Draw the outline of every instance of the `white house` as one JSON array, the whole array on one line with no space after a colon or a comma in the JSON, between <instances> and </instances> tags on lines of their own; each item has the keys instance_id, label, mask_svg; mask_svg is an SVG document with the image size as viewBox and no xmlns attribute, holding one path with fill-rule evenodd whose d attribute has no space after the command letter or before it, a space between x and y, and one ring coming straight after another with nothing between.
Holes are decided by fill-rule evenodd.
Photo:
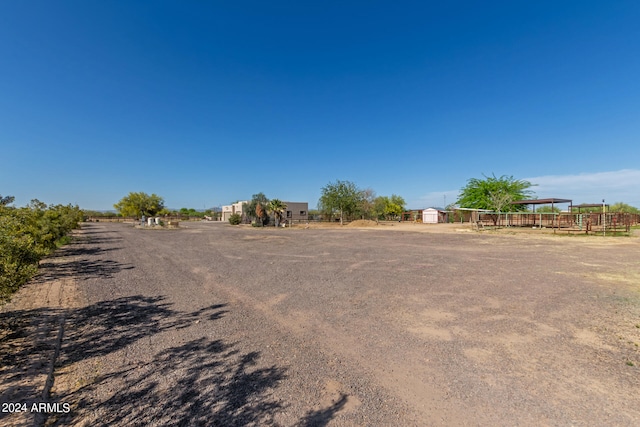
<instances>
[{"instance_id":1,"label":"white house","mask_svg":"<svg viewBox=\"0 0 640 427\"><path fill-rule=\"evenodd\" d=\"M222 206L222 210L221 221L228 221L231 215L236 214L242 215L243 211L243 205L249 203L249 201L240 201L231 205Z\"/></svg>"}]
</instances>

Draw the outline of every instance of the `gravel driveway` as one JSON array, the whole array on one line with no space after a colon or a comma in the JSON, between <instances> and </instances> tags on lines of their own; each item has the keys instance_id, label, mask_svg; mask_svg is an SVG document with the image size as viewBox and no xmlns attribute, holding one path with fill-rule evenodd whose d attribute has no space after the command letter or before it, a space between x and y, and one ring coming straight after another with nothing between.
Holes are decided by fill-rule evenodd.
<instances>
[{"instance_id":1,"label":"gravel driveway","mask_svg":"<svg viewBox=\"0 0 640 427\"><path fill-rule=\"evenodd\" d=\"M47 275L38 281L73 283L75 303L37 314L57 317L63 325L49 401L70 404L71 411L41 417L46 425L220 425L347 426L516 425L637 426L640 422L640 239L569 236L530 237L476 233L424 233L370 229L259 229L204 222L186 224L179 230L142 230L125 224L85 223L78 239L42 266ZM3 414L3 421L13 425L19 418ZM27 318L35 313L24 308L17 316Z\"/></svg>"}]
</instances>

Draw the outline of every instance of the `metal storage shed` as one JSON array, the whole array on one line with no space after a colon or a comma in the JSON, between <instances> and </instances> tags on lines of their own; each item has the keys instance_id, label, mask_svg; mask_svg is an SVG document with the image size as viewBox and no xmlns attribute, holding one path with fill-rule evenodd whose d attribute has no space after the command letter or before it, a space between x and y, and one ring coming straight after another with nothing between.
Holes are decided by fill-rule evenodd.
<instances>
[{"instance_id":1,"label":"metal storage shed","mask_svg":"<svg viewBox=\"0 0 640 427\"><path fill-rule=\"evenodd\" d=\"M422 211L422 222L425 223L438 223L439 211L438 209L432 208L427 208Z\"/></svg>"}]
</instances>

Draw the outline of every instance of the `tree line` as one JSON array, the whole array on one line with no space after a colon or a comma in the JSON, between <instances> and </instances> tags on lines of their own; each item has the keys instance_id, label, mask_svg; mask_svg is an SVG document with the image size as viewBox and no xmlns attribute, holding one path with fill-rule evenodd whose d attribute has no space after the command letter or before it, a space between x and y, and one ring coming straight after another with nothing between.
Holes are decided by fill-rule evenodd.
<instances>
[{"instance_id":1,"label":"tree line","mask_svg":"<svg viewBox=\"0 0 640 427\"><path fill-rule=\"evenodd\" d=\"M318 203L318 210L309 212L310 216L314 214L329 220L339 219L342 224L345 220L363 219L378 220L391 220L399 218L405 210L406 202L402 197L394 194L390 196L379 196L370 188L360 189L353 182L337 180L328 184L320 190L322 194ZM255 226L265 226L270 223L270 213L278 226L283 217L283 213L288 206L279 199L270 199L262 192L253 195L250 201L244 204L242 216L235 214L230 217L229 221L233 224L239 224L243 219Z\"/></svg>"},{"instance_id":2,"label":"tree line","mask_svg":"<svg viewBox=\"0 0 640 427\"><path fill-rule=\"evenodd\" d=\"M395 194L388 196L377 196L372 188L360 189L353 182L337 180L322 187L318 206L317 214L328 220L339 219L342 224L346 220L362 219L379 220L394 220L400 218L406 208L406 202L402 197ZM461 190L455 203L445 207L449 210L460 208L485 209L494 212L523 212L528 210L527 205L512 203L519 200L536 198L532 189L535 185L528 181L516 179L512 176L505 175L498 177L492 175L481 178L471 178ZM155 194L137 193L130 193L114 206L120 215L133 217L177 214L195 217L208 215L215 216L215 213L201 212L185 208L172 212L165 208L163 198ZM279 223L286 205L278 199L270 200L261 192L253 195L251 201L245 204L243 212L244 219L258 226L267 225L270 220L270 212ZM607 212L640 213L639 209L624 203L618 202L608 207ZM552 210L552 207L540 207L535 210L540 213ZM602 208L590 208L581 210L585 212L599 212ZM240 223L243 218L233 216L233 223ZM560 210L554 206L553 211Z\"/></svg>"},{"instance_id":3,"label":"tree line","mask_svg":"<svg viewBox=\"0 0 640 427\"><path fill-rule=\"evenodd\" d=\"M171 210L165 207L164 198L154 193L150 195L144 192L131 192L112 206L117 210L117 214L110 214L114 216L119 215L125 217L132 217L139 218L143 216L149 217L162 216L182 216L198 218L203 218L208 217L210 218L219 216L219 213L212 210L197 211L196 209L183 207L178 210ZM86 211L88 216L110 216L109 213L104 213L93 211Z\"/></svg>"},{"instance_id":4,"label":"tree line","mask_svg":"<svg viewBox=\"0 0 640 427\"><path fill-rule=\"evenodd\" d=\"M15 207L11 205L15 199L11 196L0 197L0 301L7 300L20 286L28 281L37 271L39 260L52 252L59 246L68 241L68 234L72 229L77 228L83 217L83 213L78 206L48 205L36 199L32 200L26 207Z\"/></svg>"},{"instance_id":5,"label":"tree line","mask_svg":"<svg viewBox=\"0 0 640 427\"><path fill-rule=\"evenodd\" d=\"M337 180L336 182L331 182L321 189L322 194L318 203L318 209L309 211L310 217L319 216L328 220L339 219L342 224L345 220L364 219L371 219L378 220L399 218L405 209L406 201L401 197L394 194L390 196L379 196L370 188L360 189L353 182ZM270 199L262 192L253 195L250 201L243 205L242 215L236 214L230 216L229 222L235 225L239 224L244 220L255 226L265 226L270 223L272 215L277 227L283 219L283 214L287 207L286 203L278 199Z\"/></svg>"},{"instance_id":6,"label":"tree line","mask_svg":"<svg viewBox=\"0 0 640 427\"><path fill-rule=\"evenodd\" d=\"M328 184L321 189L321 196L318 202L318 209L325 218L332 219L335 217L339 218L341 224L346 220L362 219L377 220L390 220L399 218L405 210L406 202L402 197L394 194L390 196L376 196L376 194L371 188L363 189L359 189L353 182L338 180Z\"/></svg>"}]
</instances>

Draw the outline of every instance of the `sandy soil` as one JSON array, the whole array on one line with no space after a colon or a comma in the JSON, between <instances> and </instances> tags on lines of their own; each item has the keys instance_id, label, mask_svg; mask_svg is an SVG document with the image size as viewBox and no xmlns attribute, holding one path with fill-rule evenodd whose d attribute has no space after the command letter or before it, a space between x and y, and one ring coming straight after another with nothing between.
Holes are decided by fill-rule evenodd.
<instances>
[{"instance_id":1,"label":"sandy soil","mask_svg":"<svg viewBox=\"0 0 640 427\"><path fill-rule=\"evenodd\" d=\"M1 310L2 402L44 400L71 404L69 414L1 414L6 425L182 425L636 425L640 412L636 397L640 384L640 240L636 237L562 236L506 231L477 232L459 225L387 224L382 226L274 229L260 229L202 222L186 224L181 230L138 230L123 224L88 224L75 243L43 263L43 274Z\"/></svg>"},{"instance_id":2,"label":"sandy soil","mask_svg":"<svg viewBox=\"0 0 640 427\"><path fill-rule=\"evenodd\" d=\"M42 425L46 418L45 414L31 410L33 404L51 402L51 393L54 382L54 363L59 353L68 310L82 306L81 293L78 287L76 278L71 275L61 275L59 269L78 259L78 255L69 255L68 249L63 249L42 262L38 275L15 295L10 302L0 307L0 387L0 404L22 403L27 405L17 412L9 413L4 411L0 413L0 425L13 426L21 426ZM74 231L74 238L77 242L82 239L82 231ZM62 384L64 379L60 378L57 384Z\"/></svg>"}]
</instances>

